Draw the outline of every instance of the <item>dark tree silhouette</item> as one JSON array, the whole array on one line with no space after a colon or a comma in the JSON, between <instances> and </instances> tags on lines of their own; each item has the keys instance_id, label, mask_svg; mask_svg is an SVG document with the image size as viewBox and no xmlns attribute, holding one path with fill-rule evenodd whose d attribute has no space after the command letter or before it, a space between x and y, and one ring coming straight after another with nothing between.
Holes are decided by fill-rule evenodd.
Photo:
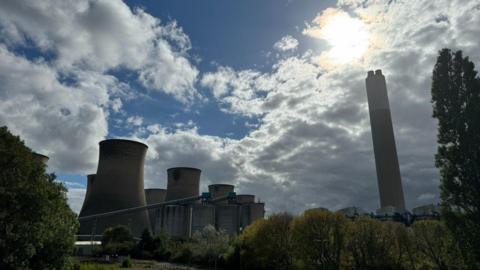
<instances>
[{"instance_id":1,"label":"dark tree silhouette","mask_svg":"<svg viewBox=\"0 0 480 270\"><path fill-rule=\"evenodd\" d=\"M68 264L69 256L72 252L74 247L74 235L78 228L78 222L74 213L67 204L66 189L61 183L55 181L55 175L45 174L45 165L35 159L31 150L24 145L20 138L11 134L6 127L0 127L0 269L62 269Z\"/></svg>"},{"instance_id":2,"label":"dark tree silhouette","mask_svg":"<svg viewBox=\"0 0 480 270\"><path fill-rule=\"evenodd\" d=\"M435 159L441 175L441 197L446 224L456 237L467 260L475 267L480 268L480 211L480 81L474 68L474 64L468 58L463 56L461 51L452 52L448 49L444 49L439 52L437 61L433 71L431 92L433 107L433 117L438 118L438 149Z\"/></svg>"}]
</instances>

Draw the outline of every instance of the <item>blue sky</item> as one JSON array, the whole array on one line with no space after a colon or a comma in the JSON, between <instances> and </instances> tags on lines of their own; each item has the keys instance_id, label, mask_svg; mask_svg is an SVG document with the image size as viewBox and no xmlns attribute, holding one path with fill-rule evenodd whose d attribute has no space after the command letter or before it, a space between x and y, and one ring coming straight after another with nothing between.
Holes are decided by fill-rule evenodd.
<instances>
[{"instance_id":1,"label":"blue sky","mask_svg":"<svg viewBox=\"0 0 480 270\"><path fill-rule=\"evenodd\" d=\"M189 166L202 168L202 191L211 183L235 184L238 193L252 193L265 202L268 213L279 211L300 212L307 208L320 206L335 209L354 205L375 211L379 202L364 82L367 70L381 68L386 76L404 189L408 208L439 201L439 174L434 165L436 122L431 118L430 78L437 51L445 47L463 50L475 63L479 63L480 11L480 1L365 1L349 0L327 1L312 0L216 1L122 1L118 0L44 1L2 1L0 12L0 123L22 137L30 148L50 156L49 167L69 189L68 198L76 212L81 206L85 192L85 175L95 172L98 159L98 141L119 137L142 141L149 146L145 169L145 187L166 187L166 168L177 166Z\"/></svg>"}]
</instances>

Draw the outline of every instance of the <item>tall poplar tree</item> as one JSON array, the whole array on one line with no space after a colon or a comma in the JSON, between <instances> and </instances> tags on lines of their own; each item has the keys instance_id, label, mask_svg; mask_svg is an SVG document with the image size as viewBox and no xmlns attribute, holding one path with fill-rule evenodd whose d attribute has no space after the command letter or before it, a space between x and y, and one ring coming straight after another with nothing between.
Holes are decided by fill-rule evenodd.
<instances>
[{"instance_id":1,"label":"tall poplar tree","mask_svg":"<svg viewBox=\"0 0 480 270\"><path fill-rule=\"evenodd\" d=\"M472 268L480 268L480 154L480 81L475 70L474 65L468 58L463 56L461 51L453 52L448 49L443 49L439 53L433 72L431 94L432 92L433 117L438 118L438 149L435 157L436 165L440 170L441 178L441 196L444 216L447 225L457 238L467 260L471 262Z\"/></svg>"}]
</instances>

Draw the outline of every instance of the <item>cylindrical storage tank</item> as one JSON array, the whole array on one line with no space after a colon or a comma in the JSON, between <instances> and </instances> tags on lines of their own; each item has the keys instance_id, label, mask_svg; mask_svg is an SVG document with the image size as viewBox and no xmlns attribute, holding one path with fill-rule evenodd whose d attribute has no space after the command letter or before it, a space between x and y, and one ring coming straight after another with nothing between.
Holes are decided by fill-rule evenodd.
<instances>
[{"instance_id":1,"label":"cylindrical storage tank","mask_svg":"<svg viewBox=\"0 0 480 270\"><path fill-rule=\"evenodd\" d=\"M192 224L191 233L193 234L198 231L200 231L204 228L209 225L215 227L215 207L211 205L205 205L197 204L199 205L194 205L190 206L192 209Z\"/></svg>"},{"instance_id":2,"label":"cylindrical storage tank","mask_svg":"<svg viewBox=\"0 0 480 270\"><path fill-rule=\"evenodd\" d=\"M182 167L177 167L173 168L169 168L167 171L168 176L167 189L166 201L168 201L190 197L199 196L199 190L200 178L201 170L196 168Z\"/></svg>"},{"instance_id":3,"label":"cylindrical storage tank","mask_svg":"<svg viewBox=\"0 0 480 270\"><path fill-rule=\"evenodd\" d=\"M239 215L239 207L236 205L216 205L215 209L216 229L221 230L225 232L230 235L234 235L237 234L239 227L239 223L238 219Z\"/></svg>"},{"instance_id":4,"label":"cylindrical storage tank","mask_svg":"<svg viewBox=\"0 0 480 270\"><path fill-rule=\"evenodd\" d=\"M262 201L262 203L257 203L249 204L250 210L250 224L259 219L263 219L265 215L265 205Z\"/></svg>"},{"instance_id":5,"label":"cylindrical storage tank","mask_svg":"<svg viewBox=\"0 0 480 270\"><path fill-rule=\"evenodd\" d=\"M185 206L179 205L168 205L163 207L162 226L163 231L169 236L173 238L187 238L188 227L187 229L189 214L189 208Z\"/></svg>"},{"instance_id":6,"label":"cylindrical storage tank","mask_svg":"<svg viewBox=\"0 0 480 270\"><path fill-rule=\"evenodd\" d=\"M80 217L103 213L134 207L145 206L146 202L144 188L144 163L146 152L148 147L144 144L139 142L129 140L117 139L110 139L99 142L100 150L98 167L93 187L89 195L88 204L84 205ZM126 214L110 216L93 221L80 222L80 234L103 234L104 230L115 225L124 225L130 228L134 236L140 236L143 230L150 228L147 210Z\"/></svg>"},{"instance_id":7,"label":"cylindrical storage tank","mask_svg":"<svg viewBox=\"0 0 480 270\"><path fill-rule=\"evenodd\" d=\"M213 184L208 186L209 192L211 195L212 200L213 200L217 198L227 196L230 192L234 192L234 186L229 184ZM220 201L217 203L224 204L228 203L228 200L222 200L224 201Z\"/></svg>"},{"instance_id":8,"label":"cylindrical storage tank","mask_svg":"<svg viewBox=\"0 0 480 270\"><path fill-rule=\"evenodd\" d=\"M83 204L81 209L80 214L82 214L86 205L89 205L89 203L91 192L93 188L95 178L96 174L90 174L88 175L87 176L87 183L86 192Z\"/></svg>"},{"instance_id":9,"label":"cylindrical storage tank","mask_svg":"<svg viewBox=\"0 0 480 270\"><path fill-rule=\"evenodd\" d=\"M238 194L240 195L236 195L236 199L237 203L243 204L254 203L255 197L255 195L245 194Z\"/></svg>"},{"instance_id":10,"label":"cylindrical storage tank","mask_svg":"<svg viewBox=\"0 0 480 270\"><path fill-rule=\"evenodd\" d=\"M45 155L44 155L34 152L33 153L34 159L38 162L44 164L46 167L49 159L49 157Z\"/></svg>"},{"instance_id":11,"label":"cylindrical storage tank","mask_svg":"<svg viewBox=\"0 0 480 270\"><path fill-rule=\"evenodd\" d=\"M145 189L145 193L146 201L147 205L164 202L166 197L166 190L164 189ZM148 212L152 232L156 232L158 227L160 227L156 225L158 224L161 211L158 211L162 208L158 208L154 209L150 209Z\"/></svg>"}]
</instances>

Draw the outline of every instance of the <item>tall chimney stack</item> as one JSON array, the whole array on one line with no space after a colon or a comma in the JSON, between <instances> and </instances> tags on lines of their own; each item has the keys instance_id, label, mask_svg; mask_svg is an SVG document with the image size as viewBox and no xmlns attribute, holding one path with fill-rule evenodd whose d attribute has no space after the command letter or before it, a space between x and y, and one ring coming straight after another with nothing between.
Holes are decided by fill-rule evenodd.
<instances>
[{"instance_id":1,"label":"tall chimney stack","mask_svg":"<svg viewBox=\"0 0 480 270\"><path fill-rule=\"evenodd\" d=\"M381 69L374 72L369 70L366 80L366 87L368 100L371 128L373 143L376 167L378 185L380 193L380 198L381 208L392 206L401 211L405 210L405 205L398 160L391 117L388 98L385 78L382 74Z\"/></svg>"}]
</instances>

